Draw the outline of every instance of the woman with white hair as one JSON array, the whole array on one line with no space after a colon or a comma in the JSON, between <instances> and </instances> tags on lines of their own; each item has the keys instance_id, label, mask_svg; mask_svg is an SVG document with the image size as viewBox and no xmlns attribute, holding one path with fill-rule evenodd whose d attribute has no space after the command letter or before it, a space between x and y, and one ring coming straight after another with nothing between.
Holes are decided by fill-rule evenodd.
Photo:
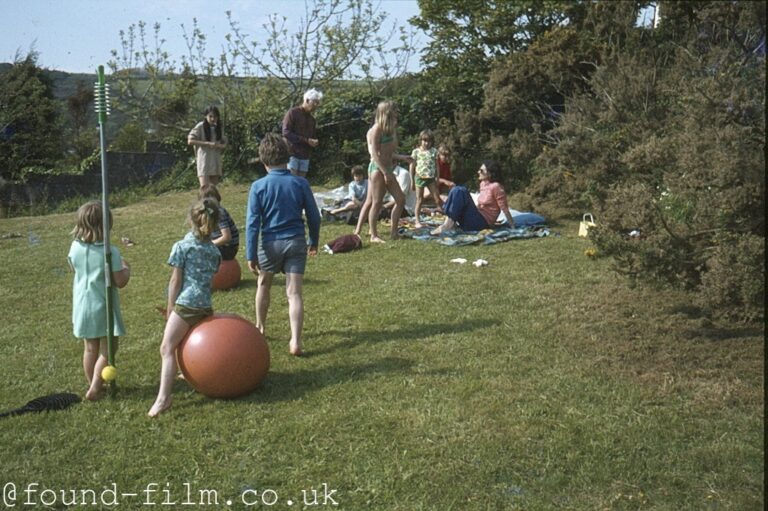
<instances>
[{"instance_id":1,"label":"woman with white hair","mask_svg":"<svg viewBox=\"0 0 768 511\"><path fill-rule=\"evenodd\" d=\"M314 89L310 89L305 92L302 104L292 108L285 114L282 124L282 134L289 146L290 158L288 165L289 170L295 175L306 177L309 169L309 160L312 149L318 146L319 142L316 133L316 122L313 114L323 98L322 92Z\"/></svg>"}]
</instances>

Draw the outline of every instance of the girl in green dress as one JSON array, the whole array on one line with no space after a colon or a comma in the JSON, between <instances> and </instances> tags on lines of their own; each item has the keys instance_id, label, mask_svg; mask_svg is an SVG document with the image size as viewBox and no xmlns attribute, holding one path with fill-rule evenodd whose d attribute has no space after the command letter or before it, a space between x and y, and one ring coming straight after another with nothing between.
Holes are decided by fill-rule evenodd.
<instances>
[{"instance_id":1,"label":"girl in green dress","mask_svg":"<svg viewBox=\"0 0 768 511\"><path fill-rule=\"evenodd\" d=\"M89 400L98 400L104 395L104 382L101 376L102 370L108 363L106 288L104 270L104 251L102 203L98 201L90 201L79 208L76 219L76 225L72 232L74 238L68 256L68 261L75 274L73 282L73 305L72 318L74 335L84 340L83 368L89 387L85 397ZM111 253L111 274L113 286L121 289L128 283L130 276L130 267L121 257L118 249L110 243ZM124 335L125 331L121 313L118 293L113 294L113 331L114 339L113 350L117 350L119 336ZM112 217L110 210L109 219L111 229Z\"/></svg>"}]
</instances>

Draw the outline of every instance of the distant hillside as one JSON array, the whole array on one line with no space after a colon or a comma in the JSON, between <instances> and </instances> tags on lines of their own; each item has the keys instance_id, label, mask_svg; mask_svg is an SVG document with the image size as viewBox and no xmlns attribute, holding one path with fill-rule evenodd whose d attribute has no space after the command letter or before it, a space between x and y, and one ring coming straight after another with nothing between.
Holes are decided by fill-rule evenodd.
<instances>
[{"instance_id":1,"label":"distant hillside","mask_svg":"<svg viewBox=\"0 0 768 511\"><path fill-rule=\"evenodd\" d=\"M77 89L78 82L83 82L87 88L93 88L94 84L97 80L97 74L77 73L70 73L58 70L44 69L44 71L51 79L54 86L54 97L60 101L60 110L64 119L67 118L67 109L66 102L67 98L73 95ZM110 138L114 136L122 125L126 122L125 116L114 110L106 125L107 136ZM0 63L0 77L12 67L12 63ZM98 118L91 107L90 119L93 126L98 126Z\"/></svg>"}]
</instances>

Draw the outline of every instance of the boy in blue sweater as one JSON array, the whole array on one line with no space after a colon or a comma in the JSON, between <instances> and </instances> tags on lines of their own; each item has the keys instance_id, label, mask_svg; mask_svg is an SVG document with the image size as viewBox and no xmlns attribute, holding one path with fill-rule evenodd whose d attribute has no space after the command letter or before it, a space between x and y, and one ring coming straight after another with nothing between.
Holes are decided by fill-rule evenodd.
<instances>
[{"instance_id":1,"label":"boy in blue sweater","mask_svg":"<svg viewBox=\"0 0 768 511\"><path fill-rule=\"evenodd\" d=\"M246 218L246 257L249 270L257 276L258 284L255 301L256 315L256 326L264 333L270 298L270 292L274 273L285 272L291 332L289 351L294 356L302 356L301 332L303 325L303 306L302 287L307 255L313 256L317 254L320 228L320 214L307 180L294 175L286 168L289 158L288 147L279 135L270 133L263 138L259 147L259 157L267 170L267 175L252 184L249 194ZM305 228L302 212L306 215L309 231L309 239L305 239Z\"/></svg>"}]
</instances>

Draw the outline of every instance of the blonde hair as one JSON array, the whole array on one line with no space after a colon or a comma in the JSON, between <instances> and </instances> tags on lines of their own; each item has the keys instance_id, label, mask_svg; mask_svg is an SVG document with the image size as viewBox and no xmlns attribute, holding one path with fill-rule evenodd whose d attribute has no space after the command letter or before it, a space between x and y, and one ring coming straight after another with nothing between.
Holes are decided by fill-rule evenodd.
<instances>
[{"instance_id":1,"label":"blonde hair","mask_svg":"<svg viewBox=\"0 0 768 511\"><path fill-rule=\"evenodd\" d=\"M397 115L397 111L395 102L388 100L379 103L376 110L375 121L378 126L382 129L383 133L390 135L394 133L395 127L395 119Z\"/></svg>"},{"instance_id":2,"label":"blonde hair","mask_svg":"<svg viewBox=\"0 0 768 511\"><path fill-rule=\"evenodd\" d=\"M205 240L209 238L213 232L217 229L219 221L219 202L212 198L204 198L193 204L190 209L188 219L193 235L199 240Z\"/></svg>"},{"instance_id":3,"label":"blonde hair","mask_svg":"<svg viewBox=\"0 0 768 511\"><path fill-rule=\"evenodd\" d=\"M76 224L71 233L75 238L85 243L104 242L103 215L103 210L101 201L92 200L82 205L78 210L76 216ZM111 228L113 222L111 211L108 211L109 227Z\"/></svg>"}]
</instances>

